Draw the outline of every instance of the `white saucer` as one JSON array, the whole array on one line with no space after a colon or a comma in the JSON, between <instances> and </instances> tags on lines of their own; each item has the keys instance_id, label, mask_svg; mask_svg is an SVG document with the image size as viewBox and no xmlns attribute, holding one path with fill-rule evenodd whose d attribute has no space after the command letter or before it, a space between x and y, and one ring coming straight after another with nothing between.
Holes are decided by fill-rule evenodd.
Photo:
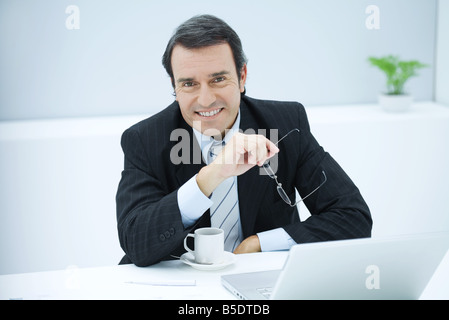
<instances>
[{"instance_id":1,"label":"white saucer","mask_svg":"<svg viewBox=\"0 0 449 320\"><path fill-rule=\"evenodd\" d=\"M233 253L224 251L223 261L221 263L209 264L200 264L195 262L195 260L194 256L191 252L187 252L183 254L180 258L181 261L191 266L196 269L208 271L209 270L217 270L222 269L234 263L235 261L235 256Z\"/></svg>"}]
</instances>

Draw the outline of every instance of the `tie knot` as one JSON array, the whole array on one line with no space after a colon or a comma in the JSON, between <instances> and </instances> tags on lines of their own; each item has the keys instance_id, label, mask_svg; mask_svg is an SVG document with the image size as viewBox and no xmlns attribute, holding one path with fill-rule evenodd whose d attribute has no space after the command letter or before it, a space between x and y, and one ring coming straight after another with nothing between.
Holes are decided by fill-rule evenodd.
<instances>
[{"instance_id":1,"label":"tie knot","mask_svg":"<svg viewBox=\"0 0 449 320\"><path fill-rule=\"evenodd\" d=\"M225 144L225 142L224 141L220 141L214 140L213 143L210 148L209 151L208 155L209 161L208 163L211 163L217 156L218 155Z\"/></svg>"},{"instance_id":2,"label":"tie knot","mask_svg":"<svg viewBox=\"0 0 449 320\"><path fill-rule=\"evenodd\" d=\"M224 145L225 144L224 140L222 140L218 141L214 139L212 144L211 148L217 148L217 147L221 149Z\"/></svg>"}]
</instances>

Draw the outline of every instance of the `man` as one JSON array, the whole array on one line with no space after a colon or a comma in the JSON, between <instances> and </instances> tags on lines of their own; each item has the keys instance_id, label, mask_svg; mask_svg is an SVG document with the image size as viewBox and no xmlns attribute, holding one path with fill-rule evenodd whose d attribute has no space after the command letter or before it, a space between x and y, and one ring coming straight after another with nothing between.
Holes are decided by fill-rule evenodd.
<instances>
[{"instance_id":1,"label":"man","mask_svg":"<svg viewBox=\"0 0 449 320\"><path fill-rule=\"evenodd\" d=\"M224 21L209 15L195 16L179 26L169 42L163 57L163 64L169 74L175 93L176 101L159 113L133 126L124 132L122 139L125 163L116 198L119 239L126 254L120 263L133 263L139 266L148 266L162 260L180 256L184 252L183 241L187 234L201 227L210 226L223 228L225 232L225 249L237 253L279 250L288 250L293 244L328 240L370 237L372 222L369 210L357 188L343 170L312 136L305 111L301 104L292 102L262 101L246 97L245 86L248 70L239 37ZM312 215L305 221L300 221L295 200L295 187Z\"/></svg>"}]
</instances>

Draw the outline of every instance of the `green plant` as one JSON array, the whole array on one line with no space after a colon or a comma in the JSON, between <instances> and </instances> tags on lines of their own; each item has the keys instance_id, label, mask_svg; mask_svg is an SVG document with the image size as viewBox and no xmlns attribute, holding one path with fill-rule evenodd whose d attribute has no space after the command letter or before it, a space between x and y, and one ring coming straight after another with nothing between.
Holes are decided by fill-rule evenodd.
<instances>
[{"instance_id":1,"label":"green plant","mask_svg":"<svg viewBox=\"0 0 449 320\"><path fill-rule=\"evenodd\" d=\"M409 78L417 75L416 70L422 68L429 67L427 65L415 60L407 61L400 61L398 56L389 55L384 57L379 58L373 57L369 57L368 59L371 64L372 65L377 67L385 73L387 78L387 94L392 95L399 95L404 94L404 85Z\"/></svg>"}]
</instances>

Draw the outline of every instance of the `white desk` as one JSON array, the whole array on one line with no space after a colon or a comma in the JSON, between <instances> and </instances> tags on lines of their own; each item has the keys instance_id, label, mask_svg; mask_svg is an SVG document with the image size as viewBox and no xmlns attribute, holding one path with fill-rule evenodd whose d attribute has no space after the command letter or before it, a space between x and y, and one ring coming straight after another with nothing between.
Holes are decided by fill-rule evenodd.
<instances>
[{"instance_id":1,"label":"white desk","mask_svg":"<svg viewBox=\"0 0 449 320\"><path fill-rule=\"evenodd\" d=\"M165 261L149 267L141 268L131 265L79 269L75 268L57 271L19 274L0 276L0 299L141 299L199 300L223 300L236 299L221 284L220 276L224 274L280 269L283 265L287 256L287 252L272 252L252 254L238 255L235 264L221 270L213 271L199 271L179 261ZM448 252L423 293L420 299L449 299L449 252ZM165 281L181 280L196 280L196 286L154 286L125 283L131 281Z\"/></svg>"}]
</instances>

